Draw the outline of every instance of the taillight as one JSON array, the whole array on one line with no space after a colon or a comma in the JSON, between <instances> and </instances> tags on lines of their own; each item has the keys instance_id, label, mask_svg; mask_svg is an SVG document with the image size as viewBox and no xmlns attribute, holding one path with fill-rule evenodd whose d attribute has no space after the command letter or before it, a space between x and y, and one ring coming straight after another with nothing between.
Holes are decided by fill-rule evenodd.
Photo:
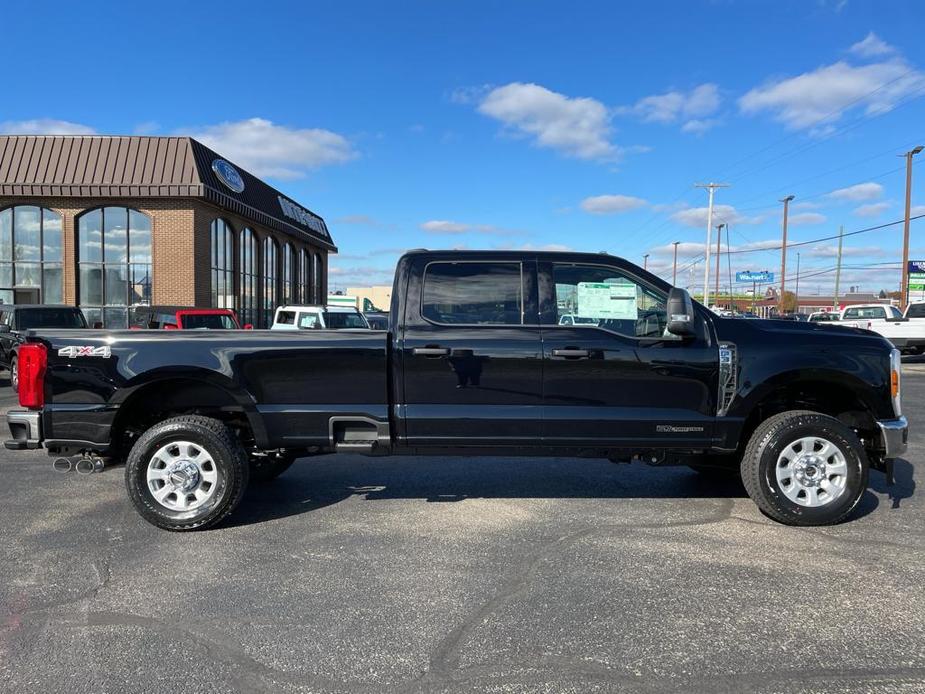
<instances>
[{"instance_id":1,"label":"taillight","mask_svg":"<svg viewBox=\"0 0 925 694\"><path fill-rule=\"evenodd\" d=\"M40 343L27 343L20 346L17 354L18 382L18 392L20 405L29 408L40 408L44 406L44 378L47 366L47 351L45 345Z\"/></svg>"}]
</instances>

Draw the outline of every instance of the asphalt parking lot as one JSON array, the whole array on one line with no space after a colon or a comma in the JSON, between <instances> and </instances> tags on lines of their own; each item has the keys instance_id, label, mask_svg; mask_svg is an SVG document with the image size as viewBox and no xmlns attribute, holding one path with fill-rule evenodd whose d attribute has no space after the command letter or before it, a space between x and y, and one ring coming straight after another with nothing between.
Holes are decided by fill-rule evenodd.
<instances>
[{"instance_id":1,"label":"asphalt parking lot","mask_svg":"<svg viewBox=\"0 0 925 694\"><path fill-rule=\"evenodd\" d=\"M335 456L301 462L271 486L251 490L241 509L219 530L188 534L161 532L138 518L127 500L120 466L91 476L55 473L45 455L0 453L0 690L11 692L383 692L638 692L675 691L730 692L925 692L925 505L917 488L925 463L925 363L906 365L905 408L913 426L908 460L897 461L897 485L889 489L878 472L853 519L835 528L793 529L766 520L733 482L717 486L682 468L657 469L578 459L375 459Z\"/></svg>"}]
</instances>

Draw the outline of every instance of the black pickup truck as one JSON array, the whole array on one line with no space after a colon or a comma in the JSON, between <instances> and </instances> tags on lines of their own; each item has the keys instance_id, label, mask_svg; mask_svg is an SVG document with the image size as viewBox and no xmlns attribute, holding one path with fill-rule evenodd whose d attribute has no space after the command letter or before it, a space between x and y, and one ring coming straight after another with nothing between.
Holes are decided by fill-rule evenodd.
<instances>
[{"instance_id":1,"label":"black pickup truck","mask_svg":"<svg viewBox=\"0 0 925 694\"><path fill-rule=\"evenodd\" d=\"M566 455L687 465L708 474L739 471L750 496L769 517L790 525L826 525L848 517L866 488L869 468L884 469L906 449L907 425L901 410L899 353L883 338L867 331L817 324L718 317L644 269L607 254L420 250L406 253L397 265L388 331L47 331L29 335L20 350L20 409L8 413L12 450L44 447L64 468L68 456L125 461L128 493L143 518L165 529L187 530L215 525L237 506L249 481L272 479L298 458L340 452L376 455Z\"/></svg>"}]
</instances>

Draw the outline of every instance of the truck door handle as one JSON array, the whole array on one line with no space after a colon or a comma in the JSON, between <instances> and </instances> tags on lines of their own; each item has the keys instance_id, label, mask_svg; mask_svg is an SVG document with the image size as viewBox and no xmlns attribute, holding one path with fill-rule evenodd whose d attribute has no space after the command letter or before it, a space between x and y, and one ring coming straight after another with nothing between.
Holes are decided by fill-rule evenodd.
<instances>
[{"instance_id":1,"label":"truck door handle","mask_svg":"<svg viewBox=\"0 0 925 694\"><path fill-rule=\"evenodd\" d=\"M449 348L445 348L433 346L429 346L425 347L417 347L412 350L414 355L429 357L447 356L451 353Z\"/></svg>"},{"instance_id":2,"label":"truck door handle","mask_svg":"<svg viewBox=\"0 0 925 694\"><path fill-rule=\"evenodd\" d=\"M566 348L562 349L552 349L552 355L556 357L570 358L574 359L583 358L587 358L591 355L588 349L570 348Z\"/></svg>"}]
</instances>

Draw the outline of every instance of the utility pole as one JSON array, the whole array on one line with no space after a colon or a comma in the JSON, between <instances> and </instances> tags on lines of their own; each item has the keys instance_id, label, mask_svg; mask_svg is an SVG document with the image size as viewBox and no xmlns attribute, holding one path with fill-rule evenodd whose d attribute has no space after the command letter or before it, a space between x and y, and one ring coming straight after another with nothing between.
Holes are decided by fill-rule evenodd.
<instances>
[{"instance_id":1,"label":"utility pole","mask_svg":"<svg viewBox=\"0 0 925 694\"><path fill-rule=\"evenodd\" d=\"M909 260L909 247L910 225L912 169L912 157L923 150L923 146L918 146L903 155L906 159L906 184L904 230L903 247L901 297L901 304L900 309L905 310L909 302L908 264Z\"/></svg>"},{"instance_id":2,"label":"utility pole","mask_svg":"<svg viewBox=\"0 0 925 694\"><path fill-rule=\"evenodd\" d=\"M833 300L833 310L839 310L839 303L838 299L839 295L840 275L842 255L843 239L843 226L840 226L839 231L836 272L835 283L835 288Z\"/></svg>"},{"instance_id":3,"label":"utility pole","mask_svg":"<svg viewBox=\"0 0 925 694\"><path fill-rule=\"evenodd\" d=\"M728 224L726 225L727 249L727 266L730 298L734 311L735 309L735 302L733 298L733 277L731 269L730 237L730 229Z\"/></svg>"},{"instance_id":4,"label":"utility pole","mask_svg":"<svg viewBox=\"0 0 925 694\"><path fill-rule=\"evenodd\" d=\"M718 300L720 293L720 268L721 250L722 230L725 225L723 222L717 225L716 267L715 290L714 294L716 298L715 300Z\"/></svg>"},{"instance_id":5,"label":"utility pole","mask_svg":"<svg viewBox=\"0 0 925 694\"><path fill-rule=\"evenodd\" d=\"M714 196L716 188L722 188L729 187L729 184L711 183L705 184L696 184L695 187L707 189L709 197L708 210L707 225L706 229L707 233L705 247L704 293L703 294L703 304L709 309L709 283L711 240Z\"/></svg>"},{"instance_id":6,"label":"utility pole","mask_svg":"<svg viewBox=\"0 0 925 694\"><path fill-rule=\"evenodd\" d=\"M782 306L785 288L786 276L787 233L788 229L788 219L789 203L794 199L795 195L790 195L779 201L784 203L783 214L782 237L781 272L781 281L780 288L779 307Z\"/></svg>"},{"instance_id":7,"label":"utility pole","mask_svg":"<svg viewBox=\"0 0 925 694\"><path fill-rule=\"evenodd\" d=\"M677 258L679 241L673 242L674 249L673 272L672 286L676 286L677 270Z\"/></svg>"},{"instance_id":8,"label":"utility pole","mask_svg":"<svg viewBox=\"0 0 925 694\"><path fill-rule=\"evenodd\" d=\"M800 251L797 254L797 272L796 276L795 297L795 313L799 314L799 290L800 268Z\"/></svg>"},{"instance_id":9,"label":"utility pole","mask_svg":"<svg viewBox=\"0 0 925 694\"><path fill-rule=\"evenodd\" d=\"M644 257L644 269L648 270L647 269L647 264L648 258L650 254L646 253L648 254L644 254L643 259Z\"/></svg>"}]
</instances>

